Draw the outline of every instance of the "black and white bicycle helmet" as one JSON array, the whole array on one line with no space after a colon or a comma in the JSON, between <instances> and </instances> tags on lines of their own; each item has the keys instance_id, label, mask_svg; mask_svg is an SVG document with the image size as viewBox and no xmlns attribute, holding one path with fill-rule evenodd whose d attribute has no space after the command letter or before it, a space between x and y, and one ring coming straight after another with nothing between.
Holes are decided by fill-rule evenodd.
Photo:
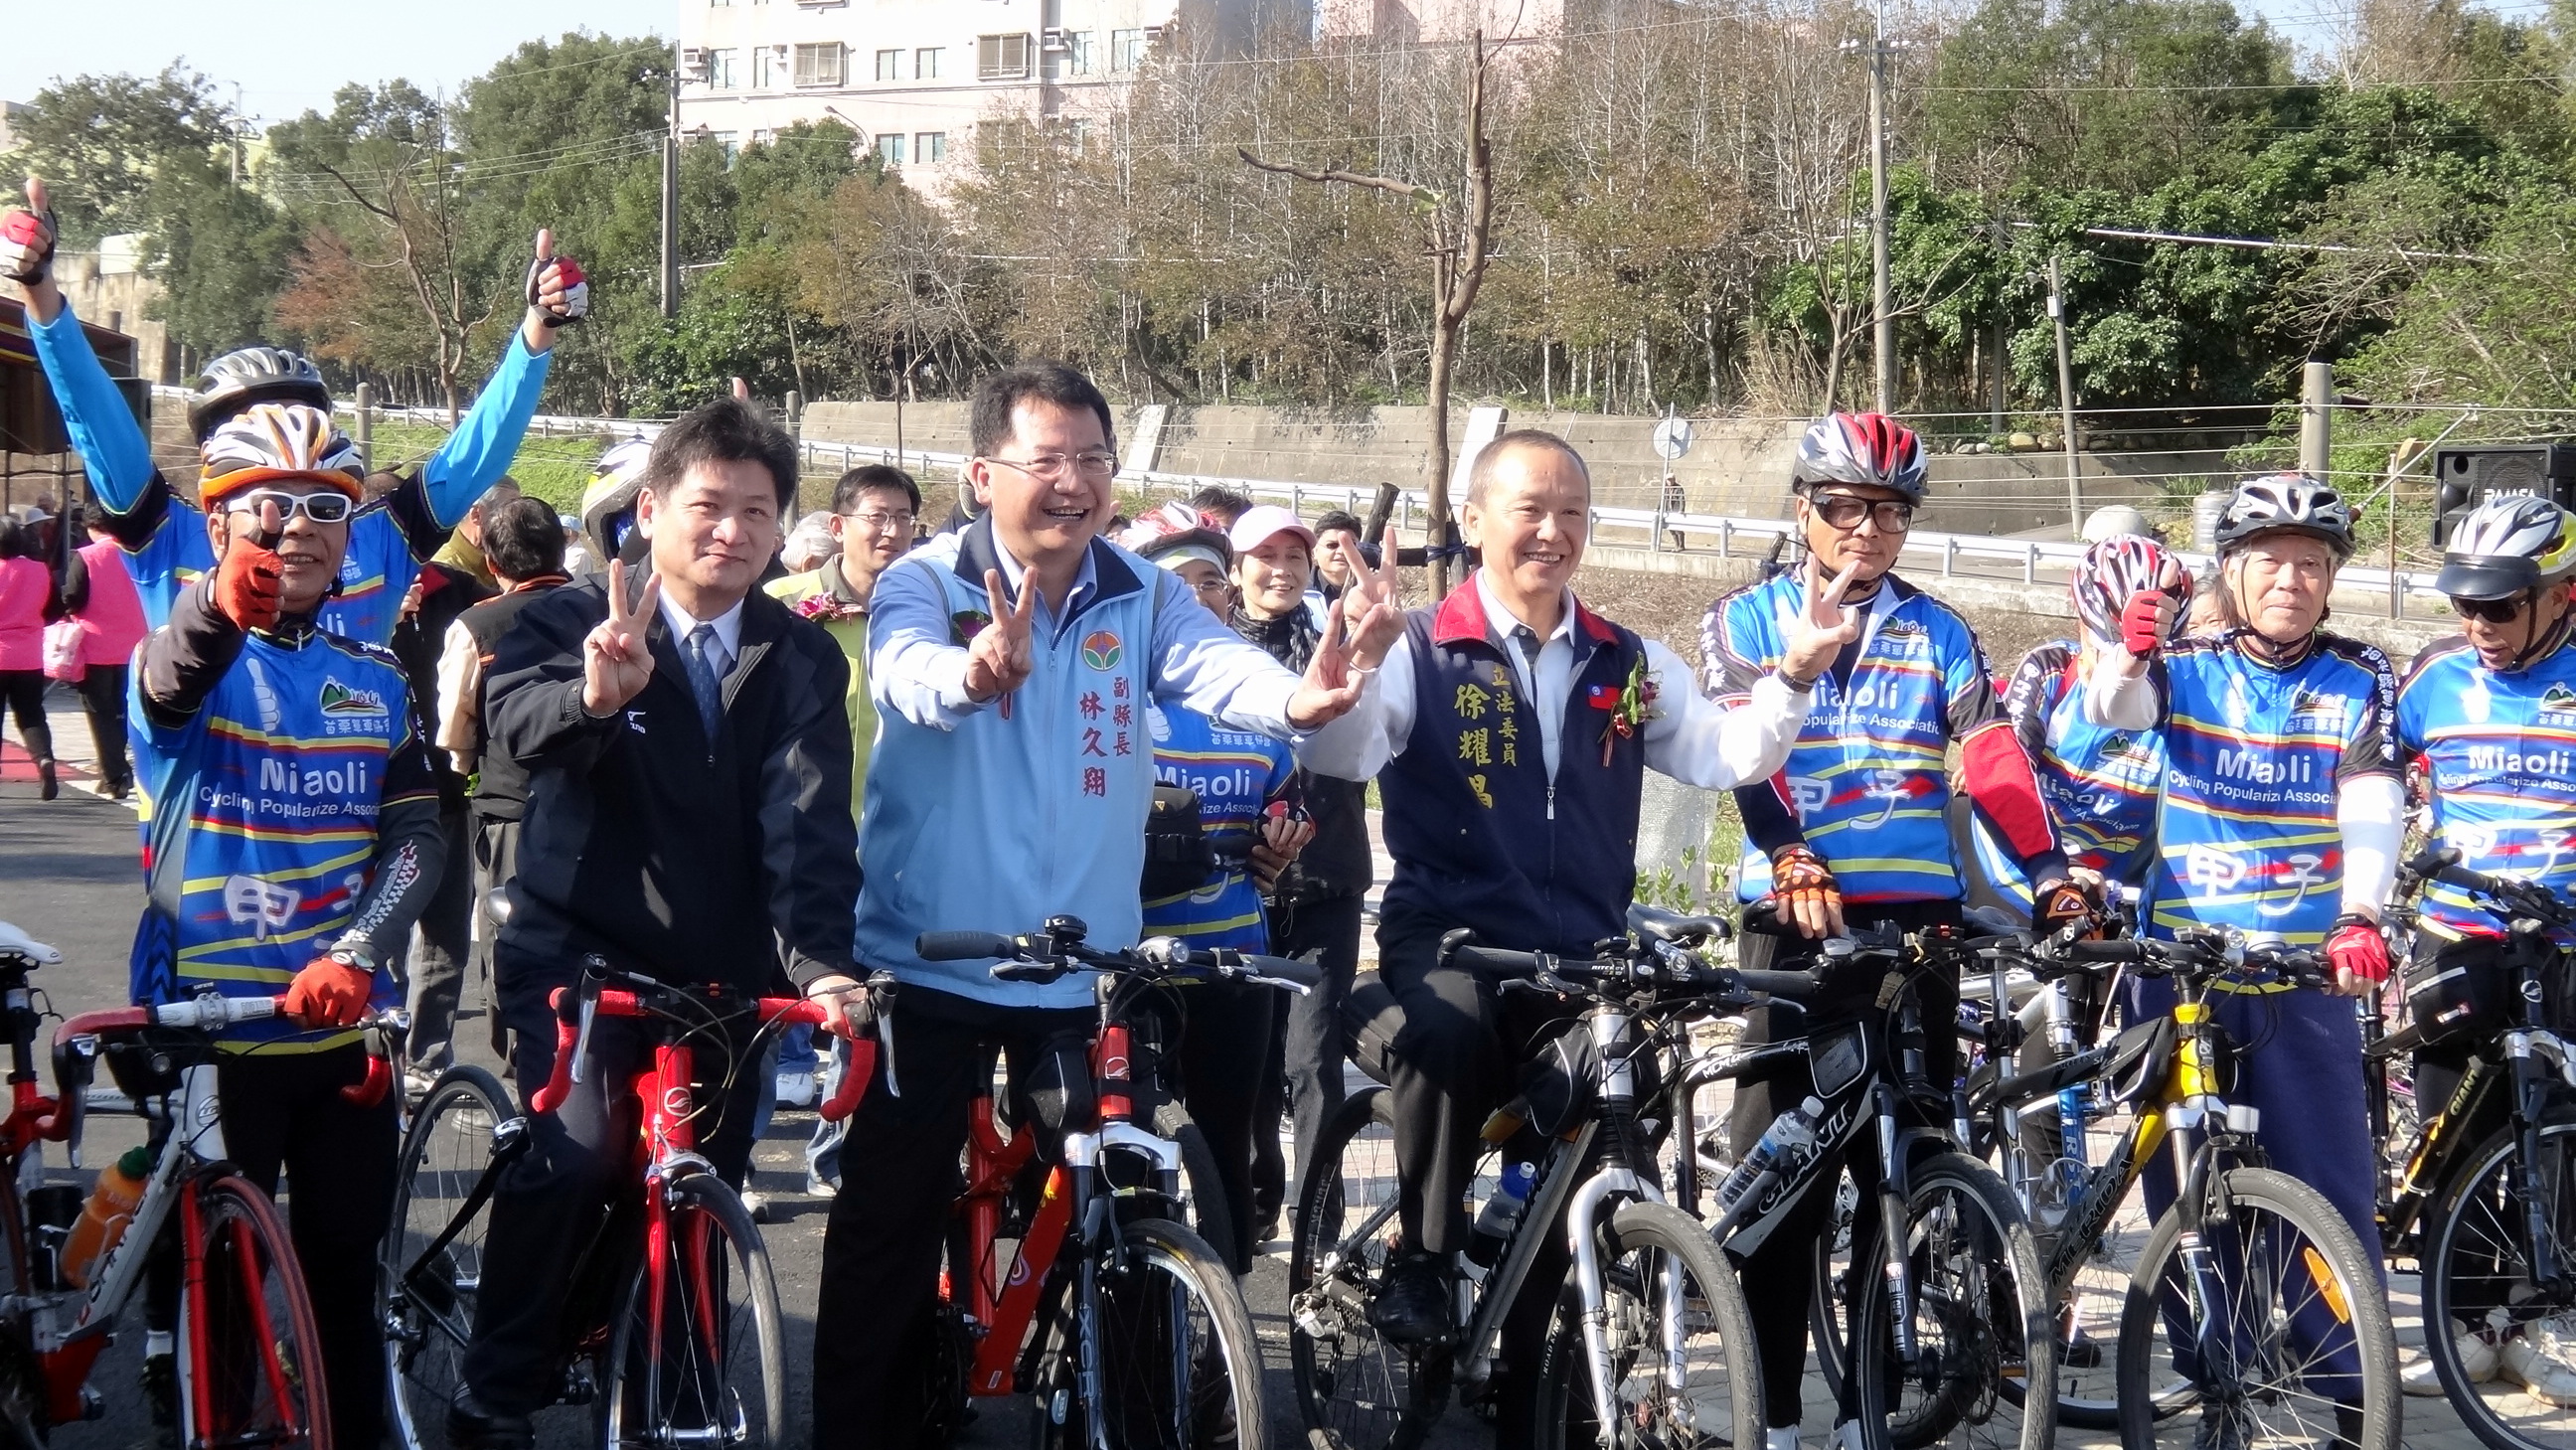
<instances>
[{"instance_id":1,"label":"black and white bicycle helmet","mask_svg":"<svg viewBox=\"0 0 2576 1450\"><path fill-rule=\"evenodd\" d=\"M2435 586L2444 594L2469 600L2496 600L2509 598L2576 573L2576 517L2554 502L2533 494L2493 496L2474 508L2452 531Z\"/></svg>"},{"instance_id":2,"label":"black and white bicycle helmet","mask_svg":"<svg viewBox=\"0 0 2576 1450\"><path fill-rule=\"evenodd\" d=\"M1834 413L1810 426L1799 443L1792 469L1792 490L1804 496L1815 484L1832 482L1892 489L1918 505L1924 497L1927 476L1924 452L1915 432L1886 415Z\"/></svg>"},{"instance_id":3,"label":"black and white bicycle helmet","mask_svg":"<svg viewBox=\"0 0 2576 1450\"><path fill-rule=\"evenodd\" d=\"M299 403L315 407L328 414L334 400L316 365L298 352L265 346L251 346L225 354L208 364L188 411L192 437L202 446L224 421L257 402Z\"/></svg>"},{"instance_id":4,"label":"black and white bicycle helmet","mask_svg":"<svg viewBox=\"0 0 2576 1450\"><path fill-rule=\"evenodd\" d=\"M2295 472L2283 472L2242 480L2215 528L2215 545L2222 556L2260 535L2276 532L2293 532L2316 538L2327 544L2339 563L2349 558L2354 548L2352 512L2331 486Z\"/></svg>"}]
</instances>

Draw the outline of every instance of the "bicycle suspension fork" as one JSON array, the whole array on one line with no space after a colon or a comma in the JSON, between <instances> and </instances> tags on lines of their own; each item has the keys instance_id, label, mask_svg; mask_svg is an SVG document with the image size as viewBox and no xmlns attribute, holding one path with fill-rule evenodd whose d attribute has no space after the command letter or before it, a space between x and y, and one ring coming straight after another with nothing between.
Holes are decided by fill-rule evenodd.
<instances>
[{"instance_id":1,"label":"bicycle suspension fork","mask_svg":"<svg viewBox=\"0 0 2576 1450\"><path fill-rule=\"evenodd\" d=\"M2535 1174L2542 1161L2537 1107L2548 1089L2543 1067L2535 1055L2530 1034L2520 1030L2504 1033L2503 1043L2513 1077L2512 1113L2517 1149L2507 1168L2512 1193L2522 1204L2531 1273L2534 1285L2553 1295L2567 1287L2554 1240L2551 1214L2557 1206L2556 1193L2544 1191ZM2536 984L2526 965L2527 984Z\"/></svg>"}]
</instances>

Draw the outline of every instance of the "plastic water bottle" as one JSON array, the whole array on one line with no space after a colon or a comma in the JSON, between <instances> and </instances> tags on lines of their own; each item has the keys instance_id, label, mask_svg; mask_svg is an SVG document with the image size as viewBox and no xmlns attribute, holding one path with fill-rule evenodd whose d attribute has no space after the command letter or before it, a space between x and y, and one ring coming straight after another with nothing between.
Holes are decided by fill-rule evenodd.
<instances>
[{"instance_id":1,"label":"plastic water bottle","mask_svg":"<svg viewBox=\"0 0 2576 1450\"><path fill-rule=\"evenodd\" d=\"M145 1182L155 1163L150 1149L138 1145L101 1171L77 1221L72 1226L60 1258L60 1274L73 1285L86 1288L99 1261L119 1243L145 1193Z\"/></svg>"},{"instance_id":2,"label":"plastic water bottle","mask_svg":"<svg viewBox=\"0 0 2576 1450\"><path fill-rule=\"evenodd\" d=\"M1483 1204L1473 1225L1473 1235L1466 1253L1470 1259L1481 1266L1490 1268L1499 1256L1502 1247L1527 1206L1528 1196L1535 1179L1535 1165L1528 1162L1511 1162L1504 1166L1496 1190Z\"/></svg>"},{"instance_id":3,"label":"plastic water bottle","mask_svg":"<svg viewBox=\"0 0 2576 1450\"><path fill-rule=\"evenodd\" d=\"M1817 1127L1825 1112L1825 1105L1812 1095L1795 1107L1780 1114L1720 1186L1717 1197L1720 1212L1733 1207L1765 1173L1777 1168L1785 1176L1817 1143Z\"/></svg>"}]
</instances>

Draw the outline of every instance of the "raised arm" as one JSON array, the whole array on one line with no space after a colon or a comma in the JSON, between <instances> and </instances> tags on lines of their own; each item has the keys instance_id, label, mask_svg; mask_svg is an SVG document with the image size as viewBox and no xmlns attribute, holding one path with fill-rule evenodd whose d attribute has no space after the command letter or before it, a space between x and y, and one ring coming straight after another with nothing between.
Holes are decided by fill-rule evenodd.
<instances>
[{"instance_id":1,"label":"raised arm","mask_svg":"<svg viewBox=\"0 0 2576 1450\"><path fill-rule=\"evenodd\" d=\"M148 438L100 362L52 276L55 240L44 183L31 177L25 185L29 208L0 215L0 273L16 283L23 301L30 340L100 504L112 515L131 512L155 477Z\"/></svg>"},{"instance_id":2,"label":"raised arm","mask_svg":"<svg viewBox=\"0 0 2576 1450\"><path fill-rule=\"evenodd\" d=\"M418 474L430 518L441 531L451 529L510 467L535 411L545 382L557 328L579 321L587 309L587 284L577 263L569 257L555 258L550 229L537 233L524 320L457 429L430 458Z\"/></svg>"}]
</instances>

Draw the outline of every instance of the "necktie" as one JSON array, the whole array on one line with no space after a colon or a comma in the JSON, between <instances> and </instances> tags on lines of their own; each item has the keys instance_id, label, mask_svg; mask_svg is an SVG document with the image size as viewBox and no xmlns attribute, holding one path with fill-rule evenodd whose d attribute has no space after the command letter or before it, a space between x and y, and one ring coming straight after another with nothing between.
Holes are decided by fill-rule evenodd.
<instances>
[{"instance_id":1,"label":"necktie","mask_svg":"<svg viewBox=\"0 0 2576 1450\"><path fill-rule=\"evenodd\" d=\"M687 671L707 739L713 741L721 711L721 679L713 663L713 656L717 648L713 626L702 622L692 629L686 639L684 653Z\"/></svg>"}]
</instances>

